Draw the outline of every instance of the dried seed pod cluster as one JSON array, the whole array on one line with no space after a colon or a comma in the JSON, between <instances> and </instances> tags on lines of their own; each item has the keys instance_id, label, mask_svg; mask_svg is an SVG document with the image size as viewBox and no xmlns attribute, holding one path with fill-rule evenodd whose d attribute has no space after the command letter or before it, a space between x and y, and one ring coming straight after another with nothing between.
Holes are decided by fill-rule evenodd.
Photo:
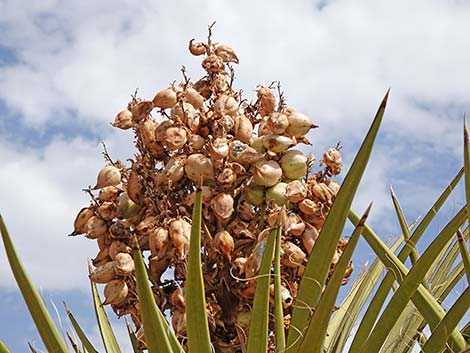
<instances>
[{"instance_id":1,"label":"dried seed pod cluster","mask_svg":"<svg viewBox=\"0 0 470 353\"><path fill-rule=\"evenodd\" d=\"M183 67L183 82L175 83L158 91L152 100L142 100L134 97L125 110L118 113L112 125L123 130L131 129L135 132L137 153L128 166L118 161L113 162L105 150L108 163L98 174L96 186L88 191L92 197L92 205L81 210L76 219L73 235L82 234L98 243L99 251L93 261L94 268L90 276L97 283L105 283L105 300L119 316L130 314L138 330L142 332L131 253L136 244L148 258L150 276L156 300L162 310L171 309L174 330L181 339L186 334L184 289L193 204L197 186L202 187L203 209L203 240L202 265L204 272L208 318L216 352L238 352L246 341L244 332L249 325L246 315L252 304L257 275L270 230L282 224L282 296L287 324L305 265L340 186L331 177L340 172L342 162L339 148L330 148L323 156L318 170L313 170L315 157L311 154L305 155L297 145L310 143L306 136L316 126L306 115L286 106L280 87L258 86L255 98L250 102L233 89L233 63L238 63L238 57L231 47L211 42L210 34L207 43L189 42L190 54L202 57L202 66L207 75L196 81L188 80ZM347 241L341 240L331 266L333 270ZM352 264L345 276L345 283L352 270Z\"/></svg>"}]
</instances>

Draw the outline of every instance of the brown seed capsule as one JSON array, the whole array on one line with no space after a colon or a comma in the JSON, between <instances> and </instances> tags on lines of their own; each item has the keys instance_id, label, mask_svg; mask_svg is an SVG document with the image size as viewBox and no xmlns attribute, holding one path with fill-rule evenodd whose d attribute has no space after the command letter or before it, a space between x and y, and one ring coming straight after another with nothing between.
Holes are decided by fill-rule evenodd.
<instances>
[{"instance_id":1,"label":"brown seed capsule","mask_svg":"<svg viewBox=\"0 0 470 353\"><path fill-rule=\"evenodd\" d=\"M272 186L279 182L281 178L282 174L282 170L278 163L272 160L259 160L253 167L253 175L255 183L259 185L266 186Z\"/></svg>"},{"instance_id":2,"label":"brown seed capsule","mask_svg":"<svg viewBox=\"0 0 470 353\"><path fill-rule=\"evenodd\" d=\"M101 202L112 201L116 201L118 196L122 191L119 187L113 186L106 186L108 187L101 188L98 196L98 200Z\"/></svg>"},{"instance_id":3,"label":"brown seed capsule","mask_svg":"<svg viewBox=\"0 0 470 353\"><path fill-rule=\"evenodd\" d=\"M161 227L157 227L150 233L149 238L149 245L150 251L153 256L163 257L163 256L168 245L170 240L168 230Z\"/></svg>"},{"instance_id":4,"label":"brown seed capsule","mask_svg":"<svg viewBox=\"0 0 470 353\"><path fill-rule=\"evenodd\" d=\"M148 216L139 223L135 228L135 230L139 236L142 236L150 234L154 229L156 227L157 221L156 217L154 216Z\"/></svg>"},{"instance_id":5,"label":"brown seed capsule","mask_svg":"<svg viewBox=\"0 0 470 353\"><path fill-rule=\"evenodd\" d=\"M233 266L237 271L239 275L243 274L245 270L245 266L247 262L247 259L244 257L237 257L233 262Z\"/></svg>"},{"instance_id":6,"label":"brown seed capsule","mask_svg":"<svg viewBox=\"0 0 470 353\"><path fill-rule=\"evenodd\" d=\"M90 239L95 239L100 237L106 233L107 231L107 227L106 222L102 219L96 216L91 216L88 220L86 224L86 234L85 236Z\"/></svg>"},{"instance_id":7,"label":"brown seed capsule","mask_svg":"<svg viewBox=\"0 0 470 353\"><path fill-rule=\"evenodd\" d=\"M280 153L285 152L291 147L295 145L295 141L290 138L286 136L280 135L271 134L263 136L263 144L265 148L274 153Z\"/></svg>"},{"instance_id":8,"label":"brown seed capsule","mask_svg":"<svg viewBox=\"0 0 470 353\"><path fill-rule=\"evenodd\" d=\"M335 197L339 191L340 187L340 186L335 180L329 179L324 183L328 186L333 195L333 197Z\"/></svg>"},{"instance_id":9,"label":"brown seed capsule","mask_svg":"<svg viewBox=\"0 0 470 353\"><path fill-rule=\"evenodd\" d=\"M310 254L316 241L318 237L319 233L317 229L311 225L307 223L304 231L302 234L302 241L304 246L307 251L307 254L311 255Z\"/></svg>"},{"instance_id":10,"label":"brown seed capsule","mask_svg":"<svg viewBox=\"0 0 470 353\"><path fill-rule=\"evenodd\" d=\"M292 212L288 213L286 219L285 223L283 227L286 234L291 235L298 237L301 236L304 231L306 227L306 225L300 217L300 216Z\"/></svg>"},{"instance_id":11,"label":"brown seed capsule","mask_svg":"<svg viewBox=\"0 0 470 353\"><path fill-rule=\"evenodd\" d=\"M291 242L287 241L282 244L281 249L281 262L284 266L291 267L296 267L301 266L306 258L306 254L302 250L301 248Z\"/></svg>"},{"instance_id":12,"label":"brown seed capsule","mask_svg":"<svg viewBox=\"0 0 470 353\"><path fill-rule=\"evenodd\" d=\"M308 117L300 113L290 109L287 116L289 122L289 126L287 127L286 132L291 136L298 137L302 137L306 135L309 131L309 130L313 128L317 128L318 126L311 122Z\"/></svg>"},{"instance_id":13,"label":"brown seed capsule","mask_svg":"<svg viewBox=\"0 0 470 353\"><path fill-rule=\"evenodd\" d=\"M190 140L190 144L193 149L197 151L201 150L204 146L205 144L205 140L202 136L198 135L191 135Z\"/></svg>"},{"instance_id":14,"label":"brown seed capsule","mask_svg":"<svg viewBox=\"0 0 470 353\"><path fill-rule=\"evenodd\" d=\"M158 126L158 123L154 120L150 118L146 118L138 127L138 135L142 140L145 146L149 146L156 141L155 134L155 132Z\"/></svg>"},{"instance_id":15,"label":"brown seed capsule","mask_svg":"<svg viewBox=\"0 0 470 353\"><path fill-rule=\"evenodd\" d=\"M132 113L132 117L134 122L138 123L149 116L150 113L154 107L154 105L152 101L141 101L129 107L128 108L131 113Z\"/></svg>"},{"instance_id":16,"label":"brown seed capsule","mask_svg":"<svg viewBox=\"0 0 470 353\"><path fill-rule=\"evenodd\" d=\"M184 156L173 156L168 162L165 166L164 173L165 176L172 186L184 177L184 167L186 160L186 156L182 155Z\"/></svg>"},{"instance_id":17,"label":"brown seed capsule","mask_svg":"<svg viewBox=\"0 0 470 353\"><path fill-rule=\"evenodd\" d=\"M220 116L228 115L231 116L235 116L235 115L238 111L238 102L233 96L227 95L224 94L219 97L213 106L214 112Z\"/></svg>"},{"instance_id":18,"label":"brown seed capsule","mask_svg":"<svg viewBox=\"0 0 470 353\"><path fill-rule=\"evenodd\" d=\"M120 253L130 253L132 250L127 244L123 242L118 240L114 240L109 247L109 255L112 260L115 260L117 254Z\"/></svg>"},{"instance_id":19,"label":"brown seed capsule","mask_svg":"<svg viewBox=\"0 0 470 353\"><path fill-rule=\"evenodd\" d=\"M211 82L207 79L201 79L194 83L193 88L199 92L205 99L209 99L211 97L212 93Z\"/></svg>"},{"instance_id":20,"label":"brown seed capsule","mask_svg":"<svg viewBox=\"0 0 470 353\"><path fill-rule=\"evenodd\" d=\"M184 92L184 96L185 96L187 102L191 104L194 108L199 109L201 109L203 106L205 98L195 89L192 87L187 87Z\"/></svg>"},{"instance_id":21,"label":"brown seed capsule","mask_svg":"<svg viewBox=\"0 0 470 353\"><path fill-rule=\"evenodd\" d=\"M115 203L108 201L102 203L98 209L98 212L101 217L105 220L111 220L116 217L117 213L117 208L115 204Z\"/></svg>"},{"instance_id":22,"label":"brown seed capsule","mask_svg":"<svg viewBox=\"0 0 470 353\"><path fill-rule=\"evenodd\" d=\"M87 226L86 226L89 219L94 216L94 212L91 208L87 207L88 208L82 208L77 215L74 222L74 230L70 235L72 236L85 233L87 230Z\"/></svg>"},{"instance_id":23,"label":"brown seed capsule","mask_svg":"<svg viewBox=\"0 0 470 353\"><path fill-rule=\"evenodd\" d=\"M97 182L93 189L96 190L96 189L100 189L107 186L114 186L118 185L121 181L121 174L119 169L112 165L108 165L103 168L100 171L97 178Z\"/></svg>"},{"instance_id":24,"label":"brown seed capsule","mask_svg":"<svg viewBox=\"0 0 470 353\"><path fill-rule=\"evenodd\" d=\"M318 183L312 187L312 192L314 196L318 198L321 202L331 202L333 197L334 197L333 192L328 187L325 183Z\"/></svg>"},{"instance_id":25,"label":"brown seed capsule","mask_svg":"<svg viewBox=\"0 0 470 353\"><path fill-rule=\"evenodd\" d=\"M231 160L239 163L246 164L244 163L250 164L258 161L263 158L264 154L260 153L253 148L242 142L238 140L233 140L229 146L229 156Z\"/></svg>"},{"instance_id":26,"label":"brown seed capsule","mask_svg":"<svg viewBox=\"0 0 470 353\"><path fill-rule=\"evenodd\" d=\"M125 223L125 221L119 220L115 222L110 226L109 231L110 236L114 239L121 239L126 240L130 238L130 230L128 224Z\"/></svg>"},{"instance_id":27,"label":"brown seed capsule","mask_svg":"<svg viewBox=\"0 0 470 353\"><path fill-rule=\"evenodd\" d=\"M184 168L186 174L189 179L197 183L198 183L203 179L214 179L214 169L211 160L202 154L192 154L187 158L186 163Z\"/></svg>"},{"instance_id":28,"label":"brown seed capsule","mask_svg":"<svg viewBox=\"0 0 470 353\"><path fill-rule=\"evenodd\" d=\"M102 305L112 304L110 305L118 305L122 303L126 300L129 291L127 285L125 281L120 279L116 279L108 282L104 288L104 294L105 300Z\"/></svg>"},{"instance_id":29,"label":"brown seed capsule","mask_svg":"<svg viewBox=\"0 0 470 353\"><path fill-rule=\"evenodd\" d=\"M134 262L131 255L127 253L118 253L115 258L115 260L117 264L115 268L115 272L117 275L124 276L130 276L133 272L135 267Z\"/></svg>"},{"instance_id":30,"label":"brown seed capsule","mask_svg":"<svg viewBox=\"0 0 470 353\"><path fill-rule=\"evenodd\" d=\"M253 125L251 121L244 115L240 115L235 118L235 131L234 135L236 140L240 140L241 142L249 144L251 142L253 134Z\"/></svg>"},{"instance_id":31,"label":"brown seed capsule","mask_svg":"<svg viewBox=\"0 0 470 353\"><path fill-rule=\"evenodd\" d=\"M213 243L216 249L224 255L228 260L229 261L231 261L231 257L234 250L235 245L233 237L232 237L228 231L224 230L219 232L214 236Z\"/></svg>"},{"instance_id":32,"label":"brown seed capsule","mask_svg":"<svg viewBox=\"0 0 470 353\"><path fill-rule=\"evenodd\" d=\"M238 64L239 62L237 55L236 55L234 50L230 47L226 45L218 45L215 49L215 54L220 57L223 61L227 63L229 62L233 62Z\"/></svg>"},{"instance_id":33,"label":"brown seed capsule","mask_svg":"<svg viewBox=\"0 0 470 353\"><path fill-rule=\"evenodd\" d=\"M274 112L275 106L275 98L270 88L262 86L259 86L257 93L258 99L260 106L260 114L262 117L267 116Z\"/></svg>"},{"instance_id":34,"label":"brown seed capsule","mask_svg":"<svg viewBox=\"0 0 470 353\"><path fill-rule=\"evenodd\" d=\"M91 272L90 277L91 280L96 283L107 283L113 279L116 275L115 270L117 263L116 261L111 261L99 267L98 267Z\"/></svg>"},{"instance_id":35,"label":"brown seed capsule","mask_svg":"<svg viewBox=\"0 0 470 353\"><path fill-rule=\"evenodd\" d=\"M244 200L238 202L237 214L240 219L244 221L250 221L256 217L257 213L254 208L253 205L248 202Z\"/></svg>"},{"instance_id":36,"label":"brown seed capsule","mask_svg":"<svg viewBox=\"0 0 470 353\"><path fill-rule=\"evenodd\" d=\"M290 292L285 286L281 285L280 295L281 297L282 304L284 309L287 309L293 302L293 298ZM275 293L275 289L274 284L270 284L270 295L272 300L274 299Z\"/></svg>"},{"instance_id":37,"label":"brown seed capsule","mask_svg":"<svg viewBox=\"0 0 470 353\"><path fill-rule=\"evenodd\" d=\"M194 120L195 116L196 116L196 112L194 108L191 104L187 102L183 102L182 104L176 104L171 110L171 116L172 120L176 121L180 121L186 123L191 120L191 121Z\"/></svg>"},{"instance_id":38,"label":"brown seed capsule","mask_svg":"<svg viewBox=\"0 0 470 353\"><path fill-rule=\"evenodd\" d=\"M134 125L132 113L128 110L127 109L118 113L116 117L114 123L113 121L112 126L125 130L132 128Z\"/></svg>"},{"instance_id":39,"label":"brown seed capsule","mask_svg":"<svg viewBox=\"0 0 470 353\"><path fill-rule=\"evenodd\" d=\"M170 223L169 228L169 235L172 241L177 253L177 255L180 260L185 259L188 253L189 249L189 243L191 231L191 225L187 222L181 218L176 218Z\"/></svg>"},{"instance_id":40,"label":"brown seed capsule","mask_svg":"<svg viewBox=\"0 0 470 353\"><path fill-rule=\"evenodd\" d=\"M95 266L99 266L103 265L111 260L109 253L110 247L106 247L102 249L101 249L96 256L92 261L92 264Z\"/></svg>"},{"instance_id":41,"label":"brown seed capsule","mask_svg":"<svg viewBox=\"0 0 470 353\"><path fill-rule=\"evenodd\" d=\"M135 216L138 215L140 208L136 203L131 200L127 192L123 192L119 197L117 203L117 216L120 218L130 219Z\"/></svg>"},{"instance_id":42,"label":"brown seed capsule","mask_svg":"<svg viewBox=\"0 0 470 353\"><path fill-rule=\"evenodd\" d=\"M199 56L205 54L206 54L207 49L204 43L198 42L194 42L195 39L191 39L189 43L189 50L192 55Z\"/></svg>"},{"instance_id":43,"label":"brown seed capsule","mask_svg":"<svg viewBox=\"0 0 470 353\"><path fill-rule=\"evenodd\" d=\"M214 54L210 54L212 55L208 55L202 62L202 65L203 69L209 73L215 73L219 72L224 71L225 66L223 60L218 56Z\"/></svg>"},{"instance_id":44,"label":"brown seed capsule","mask_svg":"<svg viewBox=\"0 0 470 353\"><path fill-rule=\"evenodd\" d=\"M168 149L168 150L172 151L177 150L183 148L187 141L187 134L185 129L180 127L171 127L166 130L165 145Z\"/></svg>"},{"instance_id":45,"label":"brown seed capsule","mask_svg":"<svg viewBox=\"0 0 470 353\"><path fill-rule=\"evenodd\" d=\"M267 243L267 239L263 239L257 243L251 255L247 259L247 261L244 267L245 273L245 278L249 279L253 279L253 278L258 272L261 266L261 263L265 248Z\"/></svg>"},{"instance_id":46,"label":"brown seed capsule","mask_svg":"<svg viewBox=\"0 0 470 353\"><path fill-rule=\"evenodd\" d=\"M323 155L323 159L320 161L320 165L324 164L330 169L332 174L335 175L339 174L341 172L342 164L342 159L341 154L337 148L329 148Z\"/></svg>"},{"instance_id":47,"label":"brown seed capsule","mask_svg":"<svg viewBox=\"0 0 470 353\"><path fill-rule=\"evenodd\" d=\"M302 180L295 180L287 184L286 191L286 196L289 202L296 203L300 202L301 201L306 198L307 194L307 187L304 181Z\"/></svg>"},{"instance_id":48,"label":"brown seed capsule","mask_svg":"<svg viewBox=\"0 0 470 353\"><path fill-rule=\"evenodd\" d=\"M216 94L222 94L228 91L229 87L229 83L227 81L228 74L224 71L219 71L221 72L216 73L212 84L213 90L214 90Z\"/></svg>"},{"instance_id":49,"label":"brown seed capsule","mask_svg":"<svg viewBox=\"0 0 470 353\"><path fill-rule=\"evenodd\" d=\"M174 290L170 297L170 303L175 306L180 307L178 308L184 309L186 305L186 301L183 289L180 287L179 287L175 290Z\"/></svg>"},{"instance_id":50,"label":"brown seed capsule","mask_svg":"<svg viewBox=\"0 0 470 353\"><path fill-rule=\"evenodd\" d=\"M232 187L237 179L237 175L235 173L232 168L224 168L222 172L218 175L217 180L217 181L222 187L227 188L227 189Z\"/></svg>"},{"instance_id":51,"label":"brown seed capsule","mask_svg":"<svg viewBox=\"0 0 470 353\"><path fill-rule=\"evenodd\" d=\"M177 102L177 96L175 91L171 88L167 88L157 93L153 100L153 102L154 106L163 109L172 108Z\"/></svg>"},{"instance_id":52,"label":"brown seed capsule","mask_svg":"<svg viewBox=\"0 0 470 353\"><path fill-rule=\"evenodd\" d=\"M217 138L209 143L209 149L211 156L212 160L217 160L225 158L228 155L229 151L229 147L228 140L224 137L220 138Z\"/></svg>"},{"instance_id":53,"label":"brown seed capsule","mask_svg":"<svg viewBox=\"0 0 470 353\"><path fill-rule=\"evenodd\" d=\"M228 194L224 193L219 193L211 202L211 207L215 215L220 221L224 222L228 221L234 211L234 201L232 196Z\"/></svg>"},{"instance_id":54,"label":"brown seed capsule","mask_svg":"<svg viewBox=\"0 0 470 353\"><path fill-rule=\"evenodd\" d=\"M186 318L186 314L184 311L178 310L173 310L172 315L172 326L175 333L177 337L184 336L186 336L187 331Z\"/></svg>"},{"instance_id":55,"label":"brown seed capsule","mask_svg":"<svg viewBox=\"0 0 470 353\"><path fill-rule=\"evenodd\" d=\"M173 126L173 121L169 120L164 120L164 121L160 123L157 127L155 131L155 137L156 141L160 142L164 142L166 138L166 130L171 127Z\"/></svg>"},{"instance_id":56,"label":"brown seed capsule","mask_svg":"<svg viewBox=\"0 0 470 353\"><path fill-rule=\"evenodd\" d=\"M319 205L314 201L309 199L305 199L298 203L299 208L301 211L302 212L307 215L313 215L317 214L320 210L320 205Z\"/></svg>"},{"instance_id":57,"label":"brown seed capsule","mask_svg":"<svg viewBox=\"0 0 470 353\"><path fill-rule=\"evenodd\" d=\"M289 124L287 117L284 113L274 112L268 117L267 122L267 127L272 134L279 134L277 135L283 134L286 130Z\"/></svg>"}]
</instances>

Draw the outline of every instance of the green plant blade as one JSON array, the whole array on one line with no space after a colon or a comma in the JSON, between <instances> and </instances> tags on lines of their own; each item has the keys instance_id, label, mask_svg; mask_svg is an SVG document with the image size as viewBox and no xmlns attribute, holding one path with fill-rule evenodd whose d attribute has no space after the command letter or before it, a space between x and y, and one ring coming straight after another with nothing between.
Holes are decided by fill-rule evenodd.
<instances>
[{"instance_id":1,"label":"green plant blade","mask_svg":"<svg viewBox=\"0 0 470 353\"><path fill-rule=\"evenodd\" d=\"M90 279L94 307L98 325L102 339L104 347L107 353L121 353L120 348L118 344L105 310L101 300L95 283Z\"/></svg>"},{"instance_id":2,"label":"green plant blade","mask_svg":"<svg viewBox=\"0 0 470 353\"><path fill-rule=\"evenodd\" d=\"M70 332L66 332L67 337L69 340L71 346L75 353L83 353L79 347L77 343L73 337L68 333Z\"/></svg>"},{"instance_id":3,"label":"green plant blade","mask_svg":"<svg viewBox=\"0 0 470 353\"><path fill-rule=\"evenodd\" d=\"M31 352L34 353L38 353L36 350L28 340L28 346Z\"/></svg>"},{"instance_id":4,"label":"green plant blade","mask_svg":"<svg viewBox=\"0 0 470 353\"><path fill-rule=\"evenodd\" d=\"M144 332L145 339L149 353L175 353L170 343L168 324L166 322L159 308L157 307L153 293L149 283L148 276L140 249L137 248L133 250L133 256L135 264L135 270L137 289Z\"/></svg>"},{"instance_id":5,"label":"green plant blade","mask_svg":"<svg viewBox=\"0 0 470 353\"><path fill-rule=\"evenodd\" d=\"M470 287L467 288L456 301L446 315L433 331L426 343L422 348L422 351L426 353L437 353L442 352L446 345L448 333L454 330L457 326L462 317L466 314L470 305Z\"/></svg>"},{"instance_id":6,"label":"green plant blade","mask_svg":"<svg viewBox=\"0 0 470 353\"><path fill-rule=\"evenodd\" d=\"M287 344L288 345L287 352L292 353L296 352L300 344L300 339L302 335L307 327L311 312L316 306L319 300L330 266L338 241L343 230L350 207L364 171L366 167L382 120L388 97L389 92L387 92L379 107L373 122L345 178L324 224L318 239L310 255L311 261L308 261L295 303L291 321L291 328L289 332Z\"/></svg>"},{"instance_id":7,"label":"green plant blade","mask_svg":"<svg viewBox=\"0 0 470 353\"><path fill-rule=\"evenodd\" d=\"M464 156L465 184L466 205L470 212L470 151L469 136L466 124L466 117L464 117L464 125L463 129L464 137ZM469 211L468 218L468 225L470 228L470 213Z\"/></svg>"},{"instance_id":8,"label":"green plant blade","mask_svg":"<svg viewBox=\"0 0 470 353\"><path fill-rule=\"evenodd\" d=\"M429 268L433 263L438 255L442 250L451 240L453 236L466 218L466 208L463 208L447 225L430 245L405 277L400 286L386 307L365 344L362 350L363 352L374 353L379 351L390 331L409 301L414 295L427 272ZM461 349L465 348L465 342L461 336L459 340L458 334L454 334L453 338L457 348Z\"/></svg>"},{"instance_id":9,"label":"green plant blade","mask_svg":"<svg viewBox=\"0 0 470 353\"><path fill-rule=\"evenodd\" d=\"M269 313L270 281L270 274L276 239L276 231L272 231L268 237L261 264L260 270L257 277L256 289L253 304L253 309L251 318L248 338L247 353L267 353Z\"/></svg>"},{"instance_id":10,"label":"green plant blade","mask_svg":"<svg viewBox=\"0 0 470 353\"><path fill-rule=\"evenodd\" d=\"M81 328L74 316L64 302L64 306L68 317L76 333L82 344L88 352L93 353L98 353L98 352L93 346L84 332Z\"/></svg>"},{"instance_id":11,"label":"green plant blade","mask_svg":"<svg viewBox=\"0 0 470 353\"><path fill-rule=\"evenodd\" d=\"M193 209L191 233L189 248L187 277L185 286L186 294L186 311L187 325L188 343L189 351L193 353L211 353L211 343L207 317L203 276L201 262L201 233L202 211L202 192L199 190L197 191Z\"/></svg>"},{"instance_id":12,"label":"green plant blade","mask_svg":"<svg viewBox=\"0 0 470 353\"><path fill-rule=\"evenodd\" d=\"M458 244L463 263L467 278L467 282L470 286L470 256L468 250L467 250L464 238L460 230L457 233L458 240Z\"/></svg>"},{"instance_id":13,"label":"green plant blade","mask_svg":"<svg viewBox=\"0 0 470 353\"><path fill-rule=\"evenodd\" d=\"M0 214L0 229L5 249L12 272L39 333L40 336L47 350L51 353L63 353L68 352L66 344L59 333L48 311L44 302L32 283L16 251L3 219Z\"/></svg>"},{"instance_id":14,"label":"green plant blade","mask_svg":"<svg viewBox=\"0 0 470 353\"><path fill-rule=\"evenodd\" d=\"M134 353L142 353L143 351L139 349L139 344L136 336L130 324L127 319L126 317L125 319L126 325L129 336L133 350Z\"/></svg>"},{"instance_id":15,"label":"green plant blade","mask_svg":"<svg viewBox=\"0 0 470 353\"><path fill-rule=\"evenodd\" d=\"M330 279L320 299L310 322L304 338L300 347L298 353L319 353L323 351L324 341L327 331L328 324L335 305L335 303L345 272L363 229L366 220L369 214L371 206L370 204L352 235L343 253L340 258Z\"/></svg>"},{"instance_id":16,"label":"green plant blade","mask_svg":"<svg viewBox=\"0 0 470 353\"><path fill-rule=\"evenodd\" d=\"M1 339L0 341L0 353L11 353L7 346L6 345Z\"/></svg>"},{"instance_id":17,"label":"green plant blade","mask_svg":"<svg viewBox=\"0 0 470 353\"><path fill-rule=\"evenodd\" d=\"M276 353L283 353L286 347L285 336L284 319L283 306L281 294L281 266L280 261L282 228L278 227L276 231L276 239L274 261L274 279L275 319L275 331Z\"/></svg>"}]
</instances>

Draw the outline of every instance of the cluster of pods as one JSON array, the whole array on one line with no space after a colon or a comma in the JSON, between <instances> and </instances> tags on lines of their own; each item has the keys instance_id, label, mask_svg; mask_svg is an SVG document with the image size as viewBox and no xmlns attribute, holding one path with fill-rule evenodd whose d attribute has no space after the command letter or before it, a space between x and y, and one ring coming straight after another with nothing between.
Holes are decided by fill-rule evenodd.
<instances>
[{"instance_id":1,"label":"cluster of pods","mask_svg":"<svg viewBox=\"0 0 470 353\"><path fill-rule=\"evenodd\" d=\"M232 47L212 42L210 33L206 43L190 40L189 51L196 56L201 56L205 76L194 82L188 79L183 68L183 80L158 92L152 100L141 100L134 96L126 109L118 113L112 125L117 128L134 132L137 151L129 166L113 160L105 153L108 164L99 172L96 185L88 190L92 199L90 205L79 212L72 235L83 234L90 239L96 239L99 251L92 262L90 276L92 281L104 284L105 304L109 304L118 316L130 315L143 346L145 345L135 284L132 248L138 246L148 260L148 272L157 304L162 311L169 310L174 331L184 346L186 331L185 306L185 282L192 209L197 188L202 188L203 210L202 239L202 265L204 276L208 319L214 347L217 352L244 352L257 276L267 238L273 228L282 223L282 291L286 328L306 263L339 188L333 177L341 172L342 158L338 147L329 148L316 163L313 154L305 154L300 145L310 145L306 135L317 126L305 115L287 106L279 85L257 86L256 97L250 101L242 97L242 92L233 90L234 72L232 64L238 64L238 58ZM332 271L347 242L341 239L331 266ZM345 274L345 284L353 269L352 263Z\"/></svg>"}]
</instances>

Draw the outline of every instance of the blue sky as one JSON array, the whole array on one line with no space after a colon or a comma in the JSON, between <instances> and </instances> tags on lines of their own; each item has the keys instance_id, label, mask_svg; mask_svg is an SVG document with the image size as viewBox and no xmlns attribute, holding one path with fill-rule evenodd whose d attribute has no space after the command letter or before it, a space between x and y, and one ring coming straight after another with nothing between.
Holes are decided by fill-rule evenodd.
<instances>
[{"instance_id":1,"label":"blue sky","mask_svg":"<svg viewBox=\"0 0 470 353\"><path fill-rule=\"evenodd\" d=\"M243 89L247 97L253 97L256 86L280 79L289 105L306 114L321 127L311 134L312 151L319 159L323 151L341 141L346 166L350 163L386 90L391 86L391 94L382 129L355 205L361 211L374 200L370 222L384 238L399 234L399 227L394 217L388 189L392 183L410 220L424 213L462 165L462 116L470 108L470 39L467 34L470 17L470 4L465 1L449 0L389 1L256 1L140 1L139 5L127 0L110 1L0 0L0 162L0 211L5 218L18 250L31 276L46 298L52 298L64 320L61 304L64 299L96 336L91 309L86 272L86 259L95 256L96 244L81 238L68 238L76 212L88 204L87 196L79 190L95 182L96 174L103 165L100 141L104 139L112 156L124 160L133 154L131 134L109 127L116 113L125 107L136 87L141 97L148 98L180 77L180 67L184 63L191 78L202 76L199 60L189 55L186 45L191 38L205 39L208 24L216 20L215 39L235 48L241 64L236 69L236 86ZM0 335L15 352L27 352L27 338L41 347L6 263L3 248L0 253L0 313L9 320L0 322ZM437 230L464 201L461 193L452 197L446 212L434 225ZM363 243L354 260L359 266L371 258L371 251Z\"/></svg>"}]
</instances>

